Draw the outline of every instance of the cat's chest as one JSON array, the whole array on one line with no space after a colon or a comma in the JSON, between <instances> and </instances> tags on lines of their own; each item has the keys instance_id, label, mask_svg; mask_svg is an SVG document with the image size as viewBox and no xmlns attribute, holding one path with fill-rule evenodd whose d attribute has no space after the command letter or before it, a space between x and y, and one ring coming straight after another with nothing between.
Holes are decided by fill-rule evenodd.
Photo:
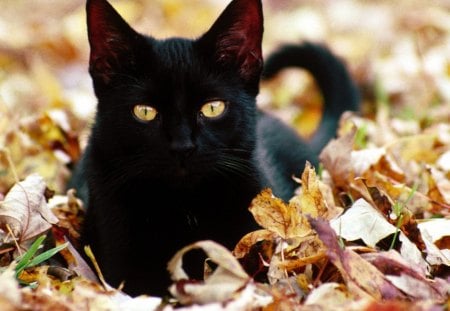
<instances>
[{"instance_id":1,"label":"cat's chest","mask_svg":"<svg viewBox=\"0 0 450 311\"><path fill-rule=\"evenodd\" d=\"M189 221L195 222L195 218L212 213L220 213L228 210L239 209L255 196L258 190L257 186L253 187L242 183L238 181L232 182L212 181L192 187L173 187L161 185L156 185L155 183L139 181L135 183L131 183L127 189L121 195L123 204L132 206L139 214L151 216L158 215L170 215L185 214Z\"/></svg>"},{"instance_id":2,"label":"cat's chest","mask_svg":"<svg viewBox=\"0 0 450 311\"><path fill-rule=\"evenodd\" d=\"M127 195L122 201L123 206L127 211L132 222L131 226L146 232L157 231L166 236L177 236L184 235L193 239L210 238L217 234L225 234L230 231L243 232L251 221L251 216L248 209L252 199L258 192L258 187L240 183L230 184L218 181L206 184L199 187L187 189L177 189L141 183L135 185L132 190L128 191Z\"/></svg>"}]
</instances>

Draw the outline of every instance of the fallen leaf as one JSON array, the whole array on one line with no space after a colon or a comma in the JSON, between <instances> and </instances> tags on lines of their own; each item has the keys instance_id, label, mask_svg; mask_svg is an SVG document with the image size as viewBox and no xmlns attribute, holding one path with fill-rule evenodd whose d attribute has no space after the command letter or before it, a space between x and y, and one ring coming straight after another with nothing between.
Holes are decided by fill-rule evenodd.
<instances>
[{"instance_id":1,"label":"fallen leaf","mask_svg":"<svg viewBox=\"0 0 450 311\"><path fill-rule=\"evenodd\" d=\"M239 259L245 256L250 250L252 246L261 241L272 241L277 237L275 233L271 231L264 229L254 231L247 234L238 242L233 251L234 256Z\"/></svg>"},{"instance_id":2,"label":"fallen leaf","mask_svg":"<svg viewBox=\"0 0 450 311\"><path fill-rule=\"evenodd\" d=\"M25 133L40 146L46 150L53 152L60 152L59 156L62 158L64 156L66 162L76 162L79 158L81 153L77 135L74 134L69 123L68 113L60 109L45 112L41 116L24 119L20 125L20 129Z\"/></svg>"},{"instance_id":3,"label":"fallen leaf","mask_svg":"<svg viewBox=\"0 0 450 311\"><path fill-rule=\"evenodd\" d=\"M4 270L0 272L0 310L18 310L21 304L22 296L18 282L15 276L16 274L15 267L13 263Z\"/></svg>"},{"instance_id":4,"label":"fallen leaf","mask_svg":"<svg viewBox=\"0 0 450 311\"><path fill-rule=\"evenodd\" d=\"M371 247L375 247L378 242L388 236L395 233L397 229L391 224L371 205L363 199L359 199L342 215L339 217L330 221L330 225L339 236L349 241L353 241L361 239L365 242L365 244Z\"/></svg>"},{"instance_id":5,"label":"fallen leaf","mask_svg":"<svg viewBox=\"0 0 450 311\"><path fill-rule=\"evenodd\" d=\"M313 217L319 217L327 218L330 214L333 216L338 213L334 204L329 207L322 193L322 189L324 189L326 185L322 185L315 172L315 170L309 162L307 162L301 177L301 186L300 193L292 198L289 203L289 205L295 207L297 213L305 215L309 214Z\"/></svg>"},{"instance_id":6,"label":"fallen leaf","mask_svg":"<svg viewBox=\"0 0 450 311\"><path fill-rule=\"evenodd\" d=\"M398 139L388 146L388 152L394 156L395 158L403 160L405 162L413 161L417 162L434 163L438 159L439 153L437 152L432 152L437 146L437 135L433 134L418 134L416 135L406 136Z\"/></svg>"},{"instance_id":7,"label":"fallen leaf","mask_svg":"<svg viewBox=\"0 0 450 311\"><path fill-rule=\"evenodd\" d=\"M445 174L441 171L435 168L431 167L430 169L430 173L432 180L432 187L430 187L430 191L428 194L430 198L438 202L446 204L450 204L450 181ZM435 189L435 196L431 193Z\"/></svg>"},{"instance_id":8,"label":"fallen leaf","mask_svg":"<svg viewBox=\"0 0 450 311\"><path fill-rule=\"evenodd\" d=\"M50 229L52 224L56 224L58 220L48 207L45 196L46 185L42 177L36 174L31 174L25 180L14 185L0 204L0 227L6 232L8 232L6 228L8 225L11 228L12 234L21 241L26 241L43 233Z\"/></svg>"},{"instance_id":9,"label":"fallen leaf","mask_svg":"<svg viewBox=\"0 0 450 311\"><path fill-rule=\"evenodd\" d=\"M404 299L404 294L389 282L383 274L379 270L356 253L348 249L339 248L338 239L335 232L325 220L309 218L311 225L318 234L320 238L326 246L328 257L333 264L338 268L350 291L354 294L356 298L366 298L369 296L376 300L385 299Z\"/></svg>"},{"instance_id":10,"label":"fallen leaf","mask_svg":"<svg viewBox=\"0 0 450 311\"><path fill-rule=\"evenodd\" d=\"M172 279L175 283L170 287L170 291L181 303L186 304L196 303L203 304L218 302L226 302L232 298L250 282L250 278L243 269L231 252L221 245L209 240L205 240L191 244L178 251L170 261L168 267ZM218 265L212 274L203 282L188 283L189 277L182 268L183 256L192 249L202 249L206 254L208 258Z\"/></svg>"},{"instance_id":11,"label":"fallen leaf","mask_svg":"<svg viewBox=\"0 0 450 311\"><path fill-rule=\"evenodd\" d=\"M329 283L325 283L314 289L311 292L308 296L305 301L305 306L315 307L327 310L332 304L334 310L353 310L352 303L356 304L356 307L363 309L364 305L369 303L372 300L361 300L355 303L355 298L351 292L342 284L330 282Z\"/></svg>"},{"instance_id":12,"label":"fallen leaf","mask_svg":"<svg viewBox=\"0 0 450 311\"><path fill-rule=\"evenodd\" d=\"M444 302L448 288L444 286L432 279L427 278L423 269L417 265L412 263L404 258L404 254L400 255L397 251L391 250L387 252L372 253L364 254L361 256L375 266L398 288L413 299L426 299L430 298L436 301Z\"/></svg>"},{"instance_id":13,"label":"fallen leaf","mask_svg":"<svg viewBox=\"0 0 450 311\"><path fill-rule=\"evenodd\" d=\"M311 230L305 217L293 206L287 204L278 198L274 197L270 189L265 189L253 200L249 209L258 223L262 227L275 233L283 239L298 237L305 237L311 233Z\"/></svg>"},{"instance_id":14,"label":"fallen leaf","mask_svg":"<svg viewBox=\"0 0 450 311\"><path fill-rule=\"evenodd\" d=\"M329 173L334 183L338 187L347 187L349 180L353 179L352 172L352 164L349 156L352 152L357 129L354 125L351 130L344 135L336 139L331 140L325 147L320 154L319 158L325 168Z\"/></svg>"},{"instance_id":15,"label":"fallen leaf","mask_svg":"<svg viewBox=\"0 0 450 311\"><path fill-rule=\"evenodd\" d=\"M433 265L439 265L443 264L450 267L450 247L440 248L436 245L438 241L450 238L450 219L428 219L430 220L423 221L418 224L418 226L425 244L426 248L427 257L426 258L429 263Z\"/></svg>"}]
</instances>

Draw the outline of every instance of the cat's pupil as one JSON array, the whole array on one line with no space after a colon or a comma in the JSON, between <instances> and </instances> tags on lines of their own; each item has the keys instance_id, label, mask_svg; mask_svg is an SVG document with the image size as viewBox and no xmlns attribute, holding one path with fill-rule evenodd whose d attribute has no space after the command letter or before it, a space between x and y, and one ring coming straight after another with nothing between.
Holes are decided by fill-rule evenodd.
<instances>
[{"instance_id":1,"label":"cat's pupil","mask_svg":"<svg viewBox=\"0 0 450 311\"><path fill-rule=\"evenodd\" d=\"M209 102L202 106L201 110L202 115L209 118L213 118L221 116L224 113L225 109L225 102L224 102L220 100L216 100L216 101Z\"/></svg>"},{"instance_id":2,"label":"cat's pupil","mask_svg":"<svg viewBox=\"0 0 450 311\"><path fill-rule=\"evenodd\" d=\"M152 120L156 117L157 113L156 109L150 106L146 105L135 105L133 109L133 113L136 118L140 121L142 121L147 122Z\"/></svg>"}]
</instances>

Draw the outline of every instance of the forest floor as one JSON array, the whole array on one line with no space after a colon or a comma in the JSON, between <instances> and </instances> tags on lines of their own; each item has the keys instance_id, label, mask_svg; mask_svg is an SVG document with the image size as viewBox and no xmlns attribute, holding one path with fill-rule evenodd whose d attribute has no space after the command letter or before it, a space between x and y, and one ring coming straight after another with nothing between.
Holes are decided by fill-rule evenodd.
<instances>
[{"instance_id":1,"label":"forest floor","mask_svg":"<svg viewBox=\"0 0 450 311\"><path fill-rule=\"evenodd\" d=\"M298 175L302 190L289 202L281 202L264 191L253 202L251 211L263 229L245 237L234 251L235 257L266 258L261 267L268 283L257 282L244 273L233 256L216 244L203 242L193 246L221 256L217 260L218 268L205 284L199 284L190 292L178 293L168 302L157 297L130 298L116 289L105 288L88 269L78 263L75 250L64 243L67 237L76 241L82 216L82 203L65 190L71 165L77 161L86 143L96 103L87 69L89 48L86 33L85 1L17 0L2 2L0 17L0 310L147 310L181 308L192 310L442 310L450 310L450 2L443 0L358 1L354 0L263 0L265 18L264 55L268 54L282 44L307 40L325 44L345 61L362 94L362 112L342 117L337 137L322 152L320 170L308 167ZM197 37L210 26L227 3L219 0L138 0L111 2L138 31L160 38L171 36ZM313 133L321 112L321 97L314 82L306 72L287 70L270 82L262 84L258 103L292 125L306 138ZM30 245L50 230L64 248L62 253L67 262L67 269L42 265L35 251L40 241ZM266 241L265 248L258 248L257 239ZM281 220L281 227L268 219ZM180 257L180 253L175 256L172 268ZM266 215L267 204L273 213Z\"/></svg>"}]
</instances>

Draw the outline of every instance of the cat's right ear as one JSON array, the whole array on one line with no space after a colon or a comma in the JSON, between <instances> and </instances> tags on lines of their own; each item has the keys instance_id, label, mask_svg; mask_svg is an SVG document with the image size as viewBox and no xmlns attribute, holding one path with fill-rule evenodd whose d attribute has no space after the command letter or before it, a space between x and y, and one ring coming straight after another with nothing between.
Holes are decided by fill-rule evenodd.
<instances>
[{"instance_id":1,"label":"cat's right ear","mask_svg":"<svg viewBox=\"0 0 450 311\"><path fill-rule=\"evenodd\" d=\"M261 0L232 0L222 13L216 20L211 27L198 41L200 48L207 55L213 55L216 63L226 68L231 68L235 70L243 81L256 88L259 82L259 77L261 73L263 64L262 53L263 19L262 5Z\"/></svg>"},{"instance_id":2,"label":"cat's right ear","mask_svg":"<svg viewBox=\"0 0 450 311\"><path fill-rule=\"evenodd\" d=\"M90 51L89 70L94 81L98 80L107 85L116 73L120 72L125 68L132 66L135 61L135 57L133 49L139 34L131 28L128 24L112 6L105 0L87 0L86 8L88 36L90 47Z\"/></svg>"}]
</instances>

